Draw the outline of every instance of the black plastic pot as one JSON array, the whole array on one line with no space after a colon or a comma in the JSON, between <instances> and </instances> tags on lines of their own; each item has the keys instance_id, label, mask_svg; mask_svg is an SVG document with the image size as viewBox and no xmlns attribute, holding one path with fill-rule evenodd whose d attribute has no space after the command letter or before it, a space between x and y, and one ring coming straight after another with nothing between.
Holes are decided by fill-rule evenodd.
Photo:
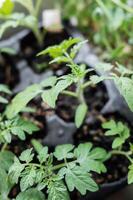
<instances>
[{"instance_id":1,"label":"black plastic pot","mask_svg":"<svg viewBox=\"0 0 133 200\"><path fill-rule=\"evenodd\" d=\"M59 144L69 143L73 143L73 136L76 131L76 127L75 127L74 123L67 123L65 122L56 115L51 116L47 118L48 133L46 137L44 138L43 143L46 145L54 147L55 146ZM101 111L102 114L113 112L118 112L124 117L132 124L133 124L133 114L129 109L123 98L120 95L113 82L109 81L104 81L104 84L106 88L109 98L108 102L105 105ZM16 59L17 64L17 68L19 71L20 77L20 81L18 85L14 88L14 93L18 92L22 90L29 85L33 83L39 82L54 73L50 70L46 71L43 73L39 74L35 73L28 65L30 64L24 59L23 55L19 55ZM113 183L106 184L102 185L101 186L99 191L94 193L89 193L85 196L84 197L80 197L81 200L95 200L100 198L104 199L106 197L111 193L117 191L126 185L126 177L120 180ZM78 63L85 63L87 66L92 67L96 67L94 66L98 63L98 59L96 56L93 52L88 43L86 43L81 49L77 56L75 60ZM4 41L0 43L0 46L8 46L14 47L17 51L19 53L21 49L22 43L22 39L24 42L29 35L29 31L22 31L13 37L8 40ZM69 36L76 37L80 37L84 39L82 35L76 30L71 28L67 28L67 32ZM98 72L96 73L102 73L100 72L96 71ZM33 56L32 54L31 57Z\"/></svg>"}]
</instances>

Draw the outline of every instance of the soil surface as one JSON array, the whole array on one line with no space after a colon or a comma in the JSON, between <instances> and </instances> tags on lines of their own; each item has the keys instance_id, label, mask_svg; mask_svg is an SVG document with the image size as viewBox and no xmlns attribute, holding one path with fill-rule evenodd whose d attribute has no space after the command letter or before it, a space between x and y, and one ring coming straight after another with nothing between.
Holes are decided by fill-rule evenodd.
<instances>
[{"instance_id":1,"label":"soil surface","mask_svg":"<svg viewBox=\"0 0 133 200\"><path fill-rule=\"evenodd\" d=\"M12 88L19 82L19 74L17 69L16 68L15 63L14 63L12 58L10 57L12 56L5 55L1 54L3 55L0 55L0 84L4 84L8 85L11 89Z\"/></svg>"},{"instance_id":2,"label":"soil surface","mask_svg":"<svg viewBox=\"0 0 133 200\"><path fill-rule=\"evenodd\" d=\"M88 87L85 91L84 93L86 102L88 106L89 112L100 112L104 106L107 102L108 100L108 96L106 88L104 85L104 84L101 83L96 86L98 87ZM56 114L60 117L67 122L74 122L75 111L77 107L78 103L77 99L69 96L64 95L60 95L58 100L57 103ZM75 90L75 86L74 85L68 88L71 89L69 90L74 91Z\"/></svg>"}]
</instances>

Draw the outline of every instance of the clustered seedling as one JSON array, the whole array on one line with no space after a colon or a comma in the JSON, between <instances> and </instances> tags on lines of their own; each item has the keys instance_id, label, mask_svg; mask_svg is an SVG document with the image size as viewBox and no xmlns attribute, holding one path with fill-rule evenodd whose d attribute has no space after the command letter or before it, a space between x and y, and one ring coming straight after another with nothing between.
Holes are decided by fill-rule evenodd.
<instances>
[{"instance_id":1,"label":"clustered seedling","mask_svg":"<svg viewBox=\"0 0 133 200\"><path fill-rule=\"evenodd\" d=\"M62 63L66 63L66 67L69 67L71 71L70 74L64 75L59 77L53 76L46 79L39 84L35 84L28 87L14 98L11 105L8 110L7 114L9 118L18 113L34 98L40 94L43 100L43 101L47 103L50 107L55 108L56 104L59 94L67 95L77 99L79 104L75 112L75 123L77 127L81 126L85 118L88 108L84 95L85 88L95 85L104 80L113 80L120 92L125 98L130 108L133 110L132 97L132 88L133 83L132 76L133 72L123 67L123 66L118 63L116 67L112 65L107 63L103 64L103 63L96 66L96 67L104 72L106 72L105 75L97 76L99 75L94 75L86 76L94 69L86 69L86 66L82 64L78 64L74 62L74 58L81 47L84 43L84 42L77 38L73 39L71 38L68 40L64 40L61 44L50 47L38 54L41 55L50 54L48 55L54 59L49 63L55 63L53 62ZM77 90L73 91L69 90L69 87L73 84L75 84Z\"/></svg>"},{"instance_id":2,"label":"clustered seedling","mask_svg":"<svg viewBox=\"0 0 133 200\"><path fill-rule=\"evenodd\" d=\"M38 163L34 163L33 160L35 155L32 149L30 149L23 151L19 158L15 157L14 162L9 171L9 177L11 176L14 182L18 183L20 180L20 188L22 192L18 195L17 200L23 199L26 195L27 199L32 193L28 194L28 192L32 186L43 198L39 198L44 200L45 198L44 194L41 191L44 189L46 189L48 196L48 200L59 199L66 200L70 199L68 191L72 192L75 188L84 196L88 190L93 192L98 190L98 186L92 178L90 173L93 171L99 173L106 172L106 168L103 163L107 156L107 152L101 148L93 148L93 145L90 143L80 144L77 148L70 144L60 145L56 147L54 152L49 154L48 151L48 147L43 147L41 144L34 140L32 142L34 147L37 152Z\"/></svg>"},{"instance_id":3,"label":"clustered seedling","mask_svg":"<svg viewBox=\"0 0 133 200\"><path fill-rule=\"evenodd\" d=\"M116 123L116 122L112 120L104 123L103 124L103 128L108 130L104 133L108 136L109 136L113 137L113 141L112 146L113 150L110 152L110 156L115 155L119 156L120 154L128 159L130 164L129 163L128 180L128 184L129 184L133 183L133 144L129 143L131 144L128 143L128 148L130 149L126 151L123 147L125 143L129 138L131 135L130 136L130 131L128 127L121 122Z\"/></svg>"},{"instance_id":4,"label":"clustered seedling","mask_svg":"<svg viewBox=\"0 0 133 200\"><path fill-rule=\"evenodd\" d=\"M9 178L8 174L10 166L13 164L14 156L15 156L12 152L8 150L8 144L10 144L13 138L13 137L18 136L19 139L24 140L26 139L25 133L32 134L33 132L38 130L38 127L34 124L31 122L26 120L19 116L18 115L11 119L7 119L6 115L4 110L3 113L0 114L0 199L3 200L7 200L9 195L10 191L14 185L14 182ZM0 92L2 92L2 94L0 97L0 103L6 104L9 102L3 97L3 93L11 94L11 92L8 88L7 86L0 84Z\"/></svg>"},{"instance_id":5,"label":"clustered seedling","mask_svg":"<svg viewBox=\"0 0 133 200\"><path fill-rule=\"evenodd\" d=\"M43 1L44 0L38 0L34 2L33 0L25 0L27 1L19 0L13 0L15 1L9 0L3 0L0 5L0 18L3 22L0 26L0 38L6 30L11 27L14 28L16 28L20 26L30 29L34 34L40 46L43 42L43 33L40 31L39 26L39 16ZM28 11L28 14L13 12L14 6L18 3Z\"/></svg>"},{"instance_id":6,"label":"clustered seedling","mask_svg":"<svg viewBox=\"0 0 133 200\"><path fill-rule=\"evenodd\" d=\"M19 113L27 109L28 103L34 98L40 95L44 101L50 106L54 108L56 104L59 94L67 95L77 99L79 104L75 112L75 122L78 128L81 126L87 113L88 109L84 95L85 88L95 85L104 80L110 80L114 81L121 94L124 96L130 108L133 110L132 98L133 82L133 72L119 64L113 65L106 63L97 65L96 67L104 72L102 76L94 75L87 76L92 69L87 69L85 65L75 63L74 59L79 50L84 43L77 38L73 39L71 38L68 40L64 40L61 44L50 47L40 53L39 56L47 54L54 59L50 62L65 63L70 70L70 73L60 77L52 76L44 80L40 83L31 85L21 92L16 95L1 116L0 127L0 142L2 146L0 154L0 158L6 161L0 168L2 169L1 179L6 181L0 192L0 196L3 200L7 200L11 188L16 184L20 185L21 192L16 198L16 200L28 199L32 197L36 200L44 200L48 195L48 200L60 199L65 200L70 200L69 191L76 189L83 195L88 191L94 191L98 190L98 186L92 178L92 172L102 173L106 172L106 166L102 163L113 155L121 155L126 156L131 163L129 167L128 179L128 183L133 183L133 172L132 145L130 145L130 149L128 152L124 151L123 145L130 135L129 128L121 122L110 121L103 124L103 129L108 129L105 134L114 138L112 145L113 150L108 153L104 149L97 147L93 149L93 144L89 143L81 144L77 147L70 144L56 146L54 153L49 153L48 147L44 147L39 143L33 139L32 143L37 154L31 149L27 149L21 153L20 157L14 157L14 154L6 151L8 143L10 143L13 135L17 135L20 139L25 140L25 133L31 134L33 131L37 131L38 129L35 125L19 116ZM1 92L11 93L6 86L1 85ZM72 92L69 88L73 83L76 89ZM1 101L7 104L6 98ZM44 195L44 191L46 191L46 195Z\"/></svg>"},{"instance_id":7,"label":"clustered seedling","mask_svg":"<svg viewBox=\"0 0 133 200\"><path fill-rule=\"evenodd\" d=\"M85 34L89 36L89 40L94 42L94 44L101 48L100 51L101 58L112 61L116 60L125 64L128 56L128 66L132 67L132 36L133 32L131 26L132 28L133 12L133 8L129 4L128 0L123 1L117 0L109 0L111 1L103 0L96 0L92 1L90 0L86 1L74 0L57 0L62 11L63 17L69 19L74 16L77 20L78 26ZM98 51L99 53L99 48Z\"/></svg>"}]
</instances>

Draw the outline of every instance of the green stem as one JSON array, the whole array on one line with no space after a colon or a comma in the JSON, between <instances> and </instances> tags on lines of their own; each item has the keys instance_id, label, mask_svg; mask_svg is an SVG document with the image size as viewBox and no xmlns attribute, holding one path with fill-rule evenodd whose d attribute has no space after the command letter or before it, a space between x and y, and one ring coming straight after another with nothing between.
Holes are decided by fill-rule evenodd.
<instances>
[{"instance_id":1,"label":"green stem","mask_svg":"<svg viewBox=\"0 0 133 200\"><path fill-rule=\"evenodd\" d=\"M43 43L43 33L42 35L41 31L38 26L38 22L37 25L36 23L32 29L33 32L37 40L39 45L41 46Z\"/></svg>"},{"instance_id":2,"label":"green stem","mask_svg":"<svg viewBox=\"0 0 133 200\"><path fill-rule=\"evenodd\" d=\"M5 144L3 145L1 151L5 151L7 147L7 143L3 143Z\"/></svg>"},{"instance_id":3,"label":"green stem","mask_svg":"<svg viewBox=\"0 0 133 200\"><path fill-rule=\"evenodd\" d=\"M62 163L54 166L52 167L52 171L55 171L63 167L65 167L69 164L75 163L76 161L75 159L74 161ZM24 164L25 168L27 166L33 166L38 168L42 168L45 169L45 166L40 165L42 164L30 163L26 164L28 163Z\"/></svg>"},{"instance_id":4,"label":"green stem","mask_svg":"<svg viewBox=\"0 0 133 200\"><path fill-rule=\"evenodd\" d=\"M83 83L83 79L79 79L78 83L77 84L77 91L76 92L80 103L85 103L85 102L84 93L83 95L84 91L82 87Z\"/></svg>"},{"instance_id":5,"label":"green stem","mask_svg":"<svg viewBox=\"0 0 133 200\"><path fill-rule=\"evenodd\" d=\"M67 91L69 90L64 90L64 92L63 90L61 94L63 94L77 98L78 97L76 93L75 92Z\"/></svg>"},{"instance_id":6,"label":"green stem","mask_svg":"<svg viewBox=\"0 0 133 200\"><path fill-rule=\"evenodd\" d=\"M39 18L40 11L42 6L43 0L37 0L35 7L35 14L36 18Z\"/></svg>"},{"instance_id":7,"label":"green stem","mask_svg":"<svg viewBox=\"0 0 133 200\"><path fill-rule=\"evenodd\" d=\"M133 8L131 7L130 7L122 2L117 0L111 0L111 1L120 7L128 12L133 13Z\"/></svg>"},{"instance_id":8,"label":"green stem","mask_svg":"<svg viewBox=\"0 0 133 200\"><path fill-rule=\"evenodd\" d=\"M131 163L133 163L133 159L129 156L133 154L132 153L131 151L126 152L118 150L113 150L109 153L112 155L122 155L126 157Z\"/></svg>"},{"instance_id":9,"label":"green stem","mask_svg":"<svg viewBox=\"0 0 133 200\"><path fill-rule=\"evenodd\" d=\"M91 81L88 81L82 85L83 90L84 89L93 84L92 83Z\"/></svg>"}]
</instances>

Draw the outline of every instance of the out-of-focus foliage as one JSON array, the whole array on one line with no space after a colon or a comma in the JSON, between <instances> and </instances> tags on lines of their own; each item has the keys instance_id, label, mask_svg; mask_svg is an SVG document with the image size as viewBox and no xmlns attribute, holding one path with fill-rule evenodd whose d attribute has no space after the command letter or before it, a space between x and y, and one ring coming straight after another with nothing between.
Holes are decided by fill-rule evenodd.
<instances>
[{"instance_id":1,"label":"out-of-focus foliage","mask_svg":"<svg viewBox=\"0 0 133 200\"><path fill-rule=\"evenodd\" d=\"M98 47L97 50L98 54L101 55L103 60L110 60L108 61L116 60L121 62L125 64L125 63L131 66L130 64L132 59L133 41L133 28L132 24L133 20L133 10L130 4L129 0L123 0L119 1L111 0L110 1L104 0L82 0L84 1L76 0L57 0L59 4L62 11L63 18L68 19L75 17L78 26L89 38L92 43Z\"/></svg>"}]
</instances>

